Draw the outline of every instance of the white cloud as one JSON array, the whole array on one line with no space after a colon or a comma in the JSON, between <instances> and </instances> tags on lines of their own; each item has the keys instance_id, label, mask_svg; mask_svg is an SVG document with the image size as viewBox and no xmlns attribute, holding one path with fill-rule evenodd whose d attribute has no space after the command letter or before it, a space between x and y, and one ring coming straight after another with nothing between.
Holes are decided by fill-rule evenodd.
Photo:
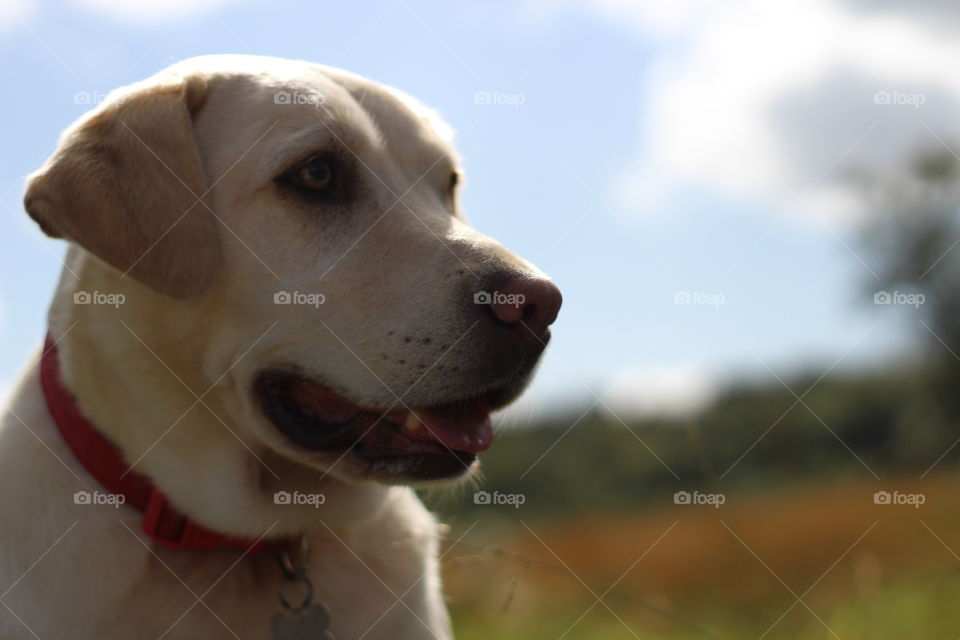
<instances>
[{"instance_id":1,"label":"white cloud","mask_svg":"<svg viewBox=\"0 0 960 640\"><path fill-rule=\"evenodd\" d=\"M680 417L692 415L708 406L716 398L718 391L717 377L704 369L696 366L673 366L669 367L635 367L624 372L614 381L603 395L605 405L613 412L625 419L629 416L657 416Z\"/></svg>"},{"instance_id":2,"label":"white cloud","mask_svg":"<svg viewBox=\"0 0 960 640\"><path fill-rule=\"evenodd\" d=\"M0 4L0 33L4 32L26 22L33 12L35 6L33 0L3 0Z\"/></svg>"},{"instance_id":3,"label":"white cloud","mask_svg":"<svg viewBox=\"0 0 960 640\"><path fill-rule=\"evenodd\" d=\"M72 0L73 4L86 10L103 15L112 20L138 25L173 21L200 14L234 3L237 0Z\"/></svg>"},{"instance_id":4,"label":"white cloud","mask_svg":"<svg viewBox=\"0 0 960 640\"><path fill-rule=\"evenodd\" d=\"M241 0L68 0L76 7L105 17L115 21L138 26L170 22L195 16L236 3ZM0 5L0 34L28 23L35 13L38 5L37 0L1 0Z\"/></svg>"},{"instance_id":5,"label":"white cloud","mask_svg":"<svg viewBox=\"0 0 960 640\"><path fill-rule=\"evenodd\" d=\"M919 149L960 142L960 73L960 39L956 38L960 14L945 4L928 0L915 5L817 0L733 0L722 3L706 0L685 0L667 3L656 0L596 0L590 10L636 32L656 56L642 79L646 109L640 127L644 146L620 183L618 193L632 209L650 213L668 205L672 195L685 188L706 189L774 207L851 218L863 214L860 198L849 177L856 171L895 172L903 171ZM799 207L793 194L806 195Z\"/></svg>"}]
</instances>

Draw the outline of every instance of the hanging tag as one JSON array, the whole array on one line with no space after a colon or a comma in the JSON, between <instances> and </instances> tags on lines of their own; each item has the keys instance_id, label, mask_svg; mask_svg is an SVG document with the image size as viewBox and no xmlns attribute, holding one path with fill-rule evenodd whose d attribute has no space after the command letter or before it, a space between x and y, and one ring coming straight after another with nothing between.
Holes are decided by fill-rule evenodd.
<instances>
[{"instance_id":1,"label":"hanging tag","mask_svg":"<svg viewBox=\"0 0 960 640\"><path fill-rule=\"evenodd\" d=\"M319 603L315 603L298 613L286 612L276 614L271 621L271 629L274 640L336 640L329 630L330 617L326 607Z\"/></svg>"},{"instance_id":2,"label":"hanging tag","mask_svg":"<svg viewBox=\"0 0 960 640\"><path fill-rule=\"evenodd\" d=\"M281 574L281 579L278 585L278 598L283 611L275 615L271 620L271 630L274 640L335 640L334 635L329 631L330 619L329 612L323 603L313 603L313 584L306 574L309 554L308 539L304 536L301 540L301 547L295 564L288 551L278 553L277 559ZM287 587L298 587L303 591L299 605L293 605L287 596Z\"/></svg>"}]
</instances>

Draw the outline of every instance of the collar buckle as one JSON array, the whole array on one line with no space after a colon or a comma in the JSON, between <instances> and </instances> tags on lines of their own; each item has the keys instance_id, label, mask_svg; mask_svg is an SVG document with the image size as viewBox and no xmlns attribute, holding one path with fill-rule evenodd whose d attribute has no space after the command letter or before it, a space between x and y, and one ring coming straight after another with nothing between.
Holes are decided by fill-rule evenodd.
<instances>
[{"instance_id":1,"label":"collar buckle","mask_svg":"<svg viewBox=\"0 0 960 640\"><path fill-rule=\"evenodd\" d=\"M151 489L142 521L142 528L149 538L168 547L181 549L208 550L220 545L214 544L209 546L209 536L204 536L202 530L198 530L190 521L176 511L169 503L165 495L155 487Z\"/></svg>"}]
</instances>

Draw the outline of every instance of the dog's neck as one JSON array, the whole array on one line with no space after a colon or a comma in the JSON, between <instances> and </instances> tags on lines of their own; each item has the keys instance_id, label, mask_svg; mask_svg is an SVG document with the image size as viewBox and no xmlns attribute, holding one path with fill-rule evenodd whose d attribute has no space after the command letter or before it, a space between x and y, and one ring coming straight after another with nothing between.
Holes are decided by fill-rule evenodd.
<instances>
[{"instance_id":1,"label":"dog's neck","mask_svg":"<svg viewBox=\"0 0 960 640\"><path fill-rule=\"evenodd\" d=\"M187 318L178 311L168 311L168 301L129 278L118 279L116 271L80 249L71 246L49 316L49 331L57 346L63 383L76 399L79 410L106 437L117 446L128 463L155 483L182 513L203 526L247 538L256 538L269 530L272 538L325 530L324 526L347 526L373 518L392 499L393 489L372 483L350 484L272 452L245 426L229 419L224 403L236 392L226 375L213 391L200 366L186 366L185 356L197 359L210 350L210 345L196 344L190 328L203 317ZM325 495L322 517L314 505L275 504L274 494L278 491ZM75 301L75 294L124 295L122 305L110 306ZM209 358L202 365L222 369L225 363L211 363ZM154 327L162 327L167 335L157 335Z\"/></svg>"}]
</instances>

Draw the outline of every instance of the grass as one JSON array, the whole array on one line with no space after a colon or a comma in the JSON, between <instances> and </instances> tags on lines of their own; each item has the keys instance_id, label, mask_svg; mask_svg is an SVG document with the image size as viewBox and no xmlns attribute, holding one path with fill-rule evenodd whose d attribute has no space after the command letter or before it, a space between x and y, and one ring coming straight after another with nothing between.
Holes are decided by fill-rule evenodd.
<instances>
[{"instance_id":1,"label":"grass","mask_svg":"<svg viewBox=\"0 0 960 640\"><path fill-rule=\"evenodd\" d=\"M909 582L888 585L867 597L834 603L834 609L827 613L815 610L822 622L799 604L771 630L770 623L760 617L723 621L713 636L667 629L641 628L628 610L618 612L623 624L605 610L593 612L572 627L573 610L550 612L511 621L465 616L457 622L457 637L461 640L477 640L495 638L499 640L555 640L562 637L573 639L606 640L641 638L645 640L697 640L712 637L742 640L757 640L762 637L772 640L827 640L838 638L845 640L928 640L957 638L960 627L960 615L957 604L960 600L960 579L954 578L932 582Z\"/></svg>"},{"instance_id":2,"label":"grass","mask_svg":"<svg viewBox=\"0 0 960 640\"><path fill-rule=\"evenodd\" d=\"M919 482L833 483L748 495L731 495L721 508L677 506L664 501L639 513L612 516L580 516L566 520L523 520L522 510L499 520L499 528L470 534L468 545L453 545L445 559L445 571L457 635L462 640L613 639L700 640L713 637L734 640L920 640L960 636L960 477L945 475ZM873 504L873 492L895 488L902 493L922 493L927 501L920 507ZM454 527L454 538L471 523ZM615 583L599 604L596 599Z\"/></svg>"}]
</instances>

